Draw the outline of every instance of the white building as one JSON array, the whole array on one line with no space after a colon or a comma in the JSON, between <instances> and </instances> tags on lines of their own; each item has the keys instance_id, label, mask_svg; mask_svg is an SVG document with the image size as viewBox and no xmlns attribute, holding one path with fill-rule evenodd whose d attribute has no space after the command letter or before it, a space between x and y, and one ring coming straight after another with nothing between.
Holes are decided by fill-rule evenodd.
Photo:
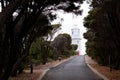
<instances>
[{"instance_id":1,"label":"white building","mask_svg":"<svg viewBox=\"0 0 120 80\"><path fill-rule=\"evenodd\" d=\"M78 46L77 50L75 51L79 51L80 54L81 50L80 52L81 49L80 44L81 44L80 31L80 29L76 27L75 27L71 29L71 34L72 40L72 44L77 44Z\"/></svg>"}]
</instances>

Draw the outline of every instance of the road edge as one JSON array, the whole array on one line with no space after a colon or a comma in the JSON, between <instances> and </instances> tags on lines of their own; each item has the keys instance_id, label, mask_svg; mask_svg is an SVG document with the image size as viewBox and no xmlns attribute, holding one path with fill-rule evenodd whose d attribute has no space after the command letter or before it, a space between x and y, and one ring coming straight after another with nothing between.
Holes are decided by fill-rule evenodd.
<instances>
[{"instance_id":1,"label":"road edge","mask_svg":"<svg viewBox=\"0 0 120 80\"><path fill-rule=\"evenodd\" d=\"M49 68L45 70L44 70L42 74L41 74L37 80L41 80L46 73L46 72L50 70Z\"/></svg>"},{"instance_id":2,"label":"road edge","mask_svg":"<svg viewBox=\"0 0 120 80\"><path fill-rule=\"evenodd\" d=\"M85 58L85 62L90 69L96 74L105 80L110 80L102 74L100 73L95 69L87 63L86 59L86 55L84 56Z\"/></svg>"},{"instance_id":3,"label":"road edge","mask_svg":"<svg viewBox=\"0 0 120 80\"><path fill-rule=\"evenodd\" d=\"M44 76L50 69L51 68L53 68L69 60L73 58L75 56L71 56L71 57L60 62L54 65L54 66L47 69L43 71L43 72L39 77L37 80L41 80Z\"/></svg>"}]
</instances>

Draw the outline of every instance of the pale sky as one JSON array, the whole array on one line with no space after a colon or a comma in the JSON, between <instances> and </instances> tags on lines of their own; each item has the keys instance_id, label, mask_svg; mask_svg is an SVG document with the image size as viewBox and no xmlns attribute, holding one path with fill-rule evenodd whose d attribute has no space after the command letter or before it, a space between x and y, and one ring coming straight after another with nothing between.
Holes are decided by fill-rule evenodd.
<instances>
[{"instance_id":1,"label":"pale sky","mask_svg":"<svg viewBox=\"0 0 120 80\"><path fill-rule=\"evenodd\" d=\"M86 50L85 45L86 40L83 38L83 33L86 32L86 29L83 25L83 20L86 15L87 17L88 12L90 9L89 8L89 4L86 3L88 2L84 2L81 6L81 9L83 9L83 11L82 15L77 16L71 13L65 13L62 11L57 12L58 16L57 15L57 19L52 22L53 24L56 23L61 23L62 26L61 27L62 29L56 34L63 33L67 33L71 35L71 29L75 27L73 26L78 26L76 27L80 29L81 44L81 53L79 54L85 54L85 48ZM0 9L1 12L1 7ZM62 22L61 20L62 18ZM0 5L1 6L1 3Z\"/></svg>"},{"instance_id":2,"label":"pale sky","mask_svg":"<svg viewBox=\"0 0 120 80\"><path fill-rule=\"evenodd\" d=\"M83 9L83 11L82 15L77 16L71 13L65 13L62 11L57 12L58 14L57 18L58 16L58 18L52 22L53 24L56 23L61 23L62 24L61 28L62 28L58 33L58 34L61 33L67 33L71 35L71 29L75 27L73 26L78 26L76 27L80 29L81 44L81 53L79 54L86 54L85 51L86 47L85 49L85 43L86 41L83 37L83 33L87 32L86 31L86 29L83 25L83 21L84 17L88 15L88 11L91 10L89 8L89 4L86 3L88 2L84 2L81 6L81 9ZM61 20L62 18L62 22Z\"/></svg>"}]
</instances>

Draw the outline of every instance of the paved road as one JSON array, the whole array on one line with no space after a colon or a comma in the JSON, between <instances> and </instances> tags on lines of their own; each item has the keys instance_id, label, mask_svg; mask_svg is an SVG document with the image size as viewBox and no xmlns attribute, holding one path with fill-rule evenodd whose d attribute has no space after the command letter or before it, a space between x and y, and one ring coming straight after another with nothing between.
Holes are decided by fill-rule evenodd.
<instances>
[{"instance_id":1,"label":"paved road","mask_svg":"<svg viewBox=\"0 0 120 80\"><path fill-rule=\"evenodd\" d=\"M50 69L45 75L42 80L104 80L99 77L89 69L85 62L84 56L75 56L74 58L70 59L70 60L65 62L58 66Z\"/></svg>"}]
</instances>

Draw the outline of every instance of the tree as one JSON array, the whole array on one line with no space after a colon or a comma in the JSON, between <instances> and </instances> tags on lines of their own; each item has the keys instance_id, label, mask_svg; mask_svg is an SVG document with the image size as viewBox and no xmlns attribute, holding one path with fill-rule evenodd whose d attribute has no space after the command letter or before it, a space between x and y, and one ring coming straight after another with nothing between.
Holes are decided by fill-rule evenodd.
<instances>
[{"instance_id":1,"label":"tree","mask_svg":"<svg viewBox=\"0 0 120 80\"><path fill-rule=\"evenodd\" d=\"M71 49L71 38L69 34L60 34L51 42L51 45L53 47L54 50L55 59L57 59L60 55L64 55L65 56L65 54L67 54L67 53L65 53L66 50L70 50ZM69 54L69 53L68 54Z\"/></svg>"},{"instance_id":2,"label":"tree","mask_svg":"<svg viewBox=\"0 0 120 80\"><path fill-rule=\"evenodd\" d=\"M77 44L73 44L71 45L73 50L77 50L78 46Z\"/></svg>"},{"instance_id":3,"label":"tree","mask_svg":"<svg viewBox=\"0 0 120 80\"><path fill-rule=\"evenodd\" d=\"M87 48L87 53L91 56L95 58L99 63L103 65L107 65L108 67L109 63L109 58L110 56L110 60L112 64L109 64L116 69L119 69L120 66L118 61L119 61L120 58L118 57L119 55L120 50L118 49L120 45L120 40L118 36L120 36L120 31L119 33L120 27L119 28L120 24L120 16L119 18L120 14L119 15L120 11L120 4L118 4L120 1L118 0L101 0L103 1L97 0L93 0L91 4L92 8L93 7L91 11L90 11L88 16L84 19L84 24L88 29L87 33L84 34L85 38L89 40L88 41L86 44Z\"/></svg>"},{"instance_id":4,"label":"tree","mask_svg":"<svg viewBox=\"0 0 120 80\"><path fill-rule=\"evenodd\" d=\"M44 0L1 0L2 12L1 10L0 17L0 62L2 62L0 65L0 80L7 80L12 72L13 75L15 75L18 68L16 67L23 62L24 62L24 60L29 54L29 49L31 44L34 40L36 37L45 35L47 33L52 29L50 25L50 20L54 19L53 18L51 15L51 14L53 10L62 9L68 12L70 12L79 13L78 8L79 10L79 6L75 6L74 2L82 2L82 0ZM14 12L17 15L13 15ZM64 5L61 4L66 4Z\"/></svg>"},{"instance_id":5,"label":"tree","mask_svg":"<svg viewBox=\"0 0 120 80\"><path fill-rule=\"evenodd\" d=\"M46 37L46 39L50 38L49 41L51 41L52 40L54 35L55 35L55 33L59 31L61 29L60 25L61 27L61 24L53 24L51 25L53 29L49 31L48 35L44 37Z\"/></svg>"}]
</instances>

